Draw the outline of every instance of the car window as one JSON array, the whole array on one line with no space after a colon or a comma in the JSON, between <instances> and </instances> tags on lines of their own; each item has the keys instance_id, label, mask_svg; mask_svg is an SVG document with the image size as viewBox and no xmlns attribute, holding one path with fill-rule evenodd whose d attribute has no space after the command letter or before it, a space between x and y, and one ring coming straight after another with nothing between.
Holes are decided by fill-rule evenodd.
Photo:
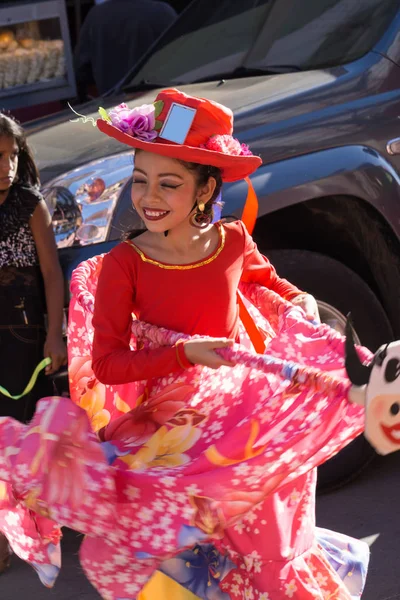
<instances>
[{"instance_id":1,"label":"car window","mask_svg":"<svg viewBox=\"0 0 400 600\"><path fill-rule=\"evenodd\" d=\"M399 9L399 3L392 0L309 0L302 5L301 11L286 11L284 18L281 11L286 0L278 0L269 14L263 32L248 55L247 62L254 68L262 68L271 65L296 65L303 70L320 68L348 63L362 57L378 42L391 22L395 14Z\"/></svg>"},{"instance_id":2,"label":"car window","mask_svg":"<svg viewBox=\"0 0 400 600\"><path fill-rule=\"evenodd\" d=\"M130 87L146 82L160 85L188 83L207 78L226 76L240 68L266 70L306 70L344 64L361 57L373 47L383 34L398 9L398 3L393 0L308 0L302 4L301 10L293 10L293 0L195 0L162 38L147 62L138 70L129 83Z\"/></svg>"},{"instance_id":3,"label":"car window","mask_svg":"<svg viewBox=\"0 0 400 600\"><path fill-rule=\"evenodd\" d=\"M194 81L210 74L234 70L241 65L262 28L266 13L274 0L198 0L188 8L160 41L161 47L153 54L134 78L130 85L139 84L143 81L163 84L167 82L171 84Z\"/></svg>"}]
</instances>

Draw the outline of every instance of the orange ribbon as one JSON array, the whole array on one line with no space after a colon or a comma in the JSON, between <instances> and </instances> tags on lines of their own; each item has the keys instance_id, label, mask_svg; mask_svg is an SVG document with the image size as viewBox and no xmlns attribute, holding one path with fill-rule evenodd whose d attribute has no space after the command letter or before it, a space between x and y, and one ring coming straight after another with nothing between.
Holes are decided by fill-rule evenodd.
<instances>
[{"instance_id":1,"label":"orange ribbon","mask_svg":"<svg viewBox=\"0 0 400 600\"><path fill-rule=\"evenodd\" d=\"M258 328L250 315L239 294L237 294L237 299L239 307L239 315L245 329L257 353L263 354L265 351L265 346L264 339ZM248 191L242 215L242 221L245 225L248 232L252 234L256 223L258 212L258 199L251 181L249 177L244 177L245 180L248 186Z\"/></svg>"},{"instance_id":2,"label":"orange ribbon","mask_svg":"<svg viewBox=\"0 0 400 600\"><path fill-rule=\"evenodd\" d=\"M248 311L239 293L237 293L237 300L239 307L239 316L246 331L251 341L256 352L260 354L264 354L265 350L265 345L264 338L261 333Z\"/></svg>"},{"instance_id":3,"label":"orange ribbon","mask_svg":"<svg viewBox=\"0 0 400 600\"><path fill-rule=\"evenodd\" d=\"M242 221L245 225L249 233L252 234L256 223L258 212L258 199L253 186L249 177L244 177L245 180L248 186L248 191L242 215Z\"/></svg>"}]
</instances>

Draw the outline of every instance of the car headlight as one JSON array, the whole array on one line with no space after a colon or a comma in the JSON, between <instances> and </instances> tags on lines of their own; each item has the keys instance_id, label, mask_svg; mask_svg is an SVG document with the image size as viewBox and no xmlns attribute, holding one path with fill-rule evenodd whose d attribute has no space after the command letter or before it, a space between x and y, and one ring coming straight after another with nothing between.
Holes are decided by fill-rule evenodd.
<instances>
[{"instance_id":1,"label":"car headlight","mask_svg":"<svg viewBox=\"0 0 400 600\"><path fill-rule=\"evenodd\" d=\"M45 184L42 190L44 198L52 216L54 231L58 248L80 245L80 246L102 242L106 240L115 207L122 190L132 173L133 167L133 159L131 151L94 161L68 172Z\"/></svg>"}]
</instances>

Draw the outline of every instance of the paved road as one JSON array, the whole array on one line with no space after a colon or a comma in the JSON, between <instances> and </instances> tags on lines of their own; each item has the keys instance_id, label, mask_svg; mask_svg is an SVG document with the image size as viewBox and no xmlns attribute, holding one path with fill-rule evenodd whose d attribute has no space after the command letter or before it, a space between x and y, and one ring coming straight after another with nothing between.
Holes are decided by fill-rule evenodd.
<instances>
[{"instance_id":1,"label":"paved road","mask_svg":"<svg viewBox=\"0 0 400 600\"><path fill-rule=\"evenodd\" d=\"M371 546L372 555L367 586L362 600L400 600L400 506L399 502L400 482L400 452L383 459L379 458L358 480L338 491L319 497L317 505L317 521L320 526L339 530L359 538L367 538ZM12 569L0 578L0 600L99 600L99 596L86 580L80 568L77 555L80 540L77 534L67 530L63 542L63 568L54 590L48 590L40 585L34 572L19 560L14 560Z\"/></svg>"}]
</instances>

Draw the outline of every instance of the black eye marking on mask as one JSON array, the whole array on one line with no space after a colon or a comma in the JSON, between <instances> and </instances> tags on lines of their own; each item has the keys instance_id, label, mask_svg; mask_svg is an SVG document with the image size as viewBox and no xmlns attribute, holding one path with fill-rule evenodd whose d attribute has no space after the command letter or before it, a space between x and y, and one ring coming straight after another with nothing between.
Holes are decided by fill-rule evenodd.
<instances>
[{"instance_id":1,"label":"black eye marking on mask","mask_svg":"<svg viewBox=\"0 0 400 600\"><path fill-rule=\"evenodd\" d=\"M385 369L384 377L387 383L394 382L400 375L400 360L397 358L391 358L387 363Z\"/></svg>"},{"instance_id":2,"label":"black eye marking on mask","mask_svg":"<svg viewBox=\"0 0 400 600\"><path fill-rule=\"evenodd\" d=\"M397 403L393 403L390 408L390 413L394 416L396 416L400 411L400 407L399 403L395 402Z\"/></svg>"}]
</instances>

